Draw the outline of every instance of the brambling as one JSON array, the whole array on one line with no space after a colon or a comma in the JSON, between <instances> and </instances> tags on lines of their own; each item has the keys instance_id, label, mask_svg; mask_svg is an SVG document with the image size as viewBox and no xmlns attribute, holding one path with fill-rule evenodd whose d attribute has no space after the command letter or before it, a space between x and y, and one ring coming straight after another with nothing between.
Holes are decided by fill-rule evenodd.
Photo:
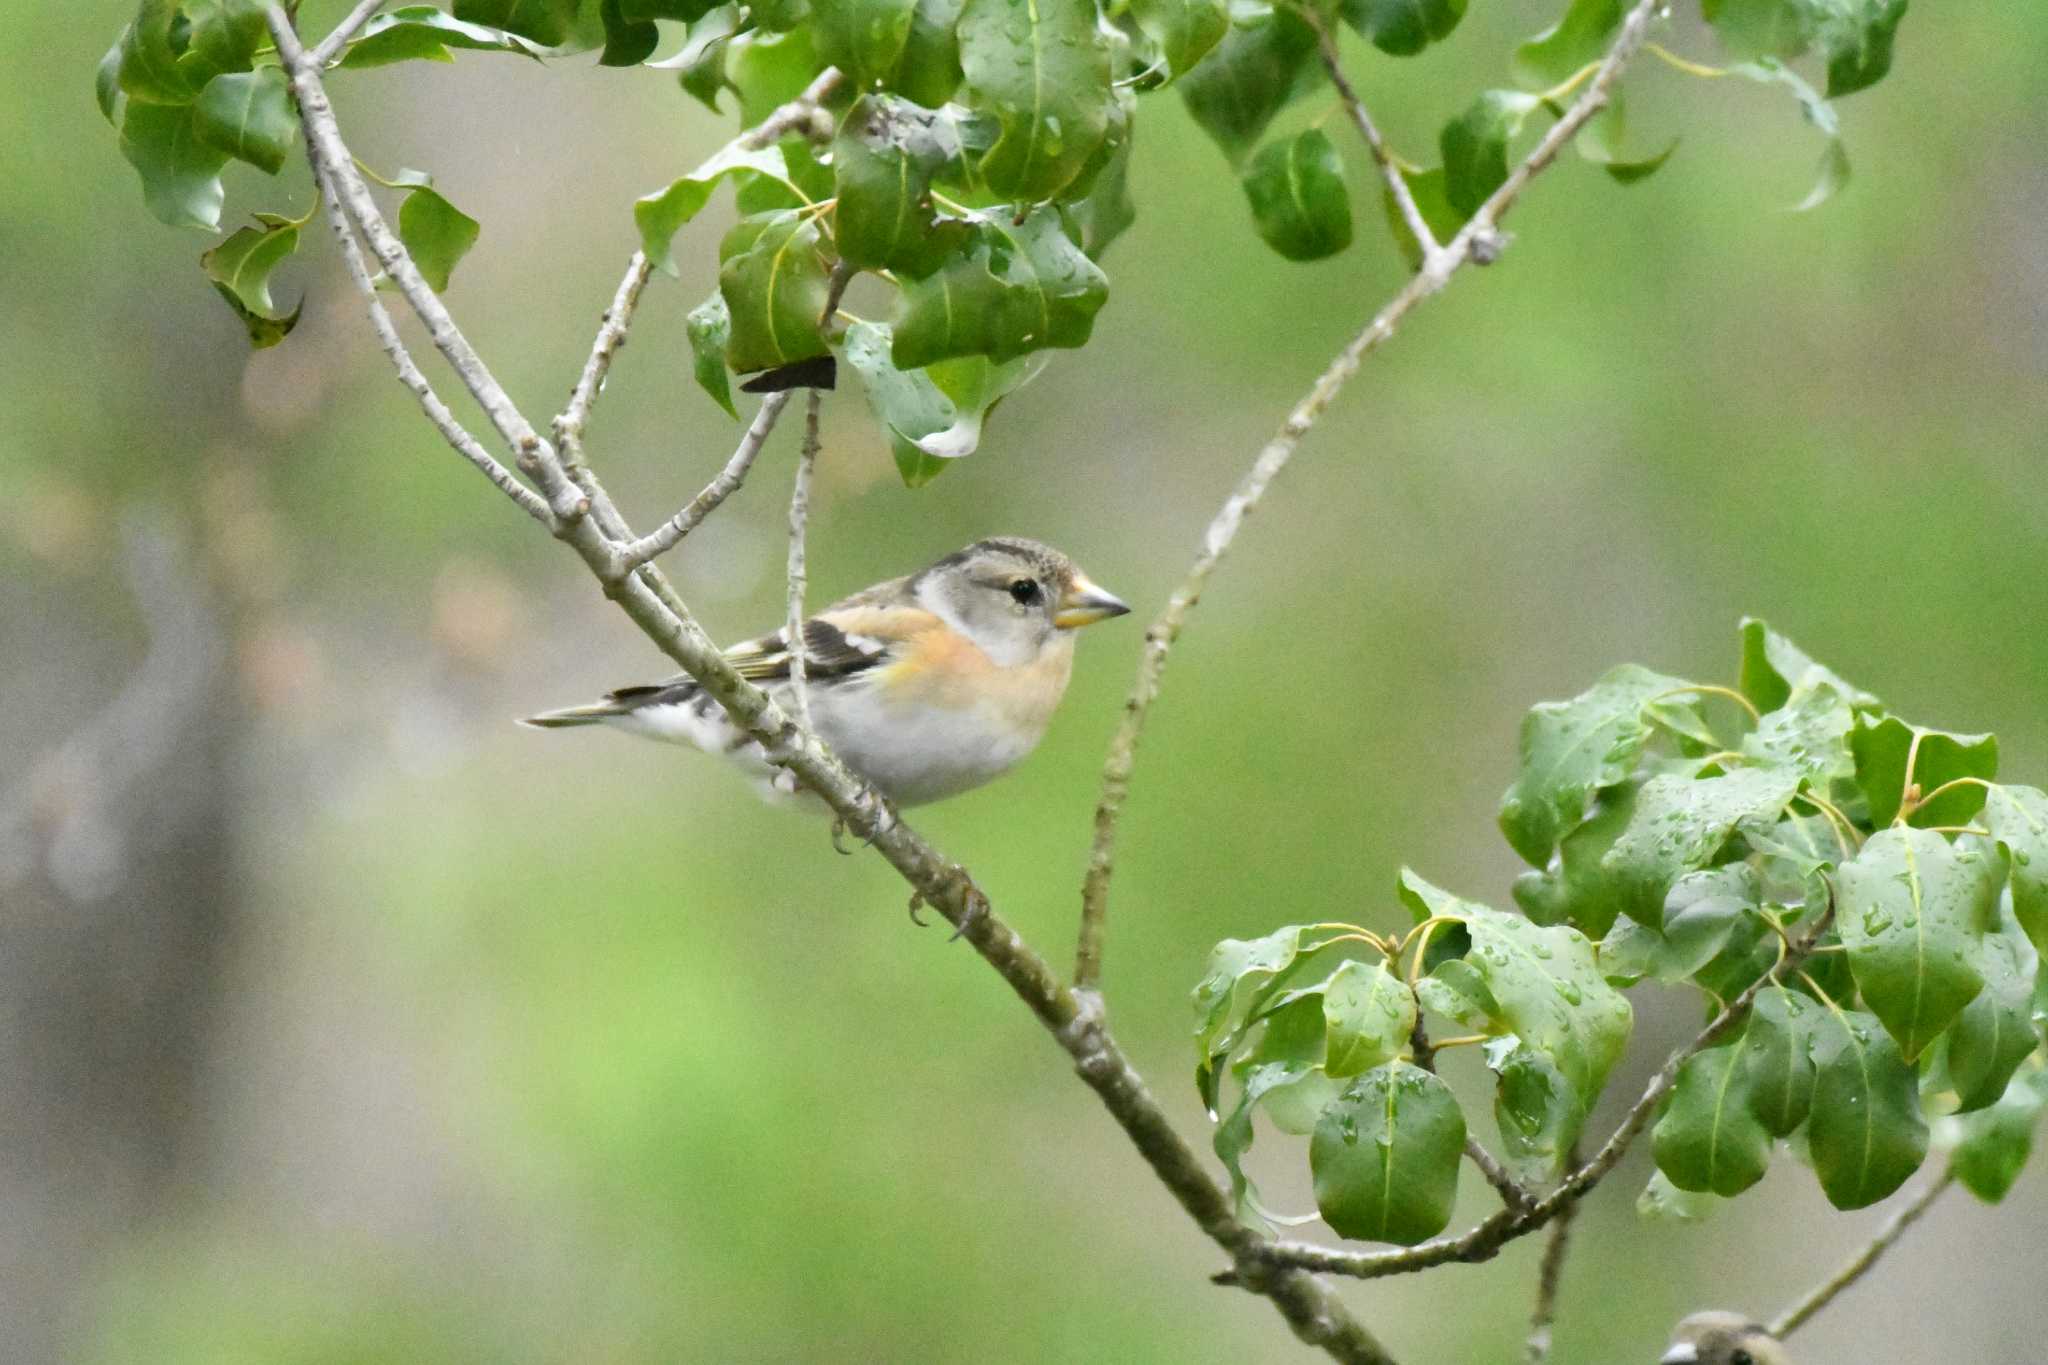
<instances>
[{"instance_id":1,"label":"brambling","mask_svg":"<svg viewBox=\"0 0 2048 1365\"><path fill-rule=\"evenodd\" d=\"M1707 1311L1693 1314L1677 1325L1669 1348L1658 1365L1792 1365L1783 1345L1764 1327L1735 1312Z\"/></svg>"},{"instance_id":2,"label":"brambling","mask_svg":"<svg viewBox=\"0 0 2048 1365\"><path fill-rule=\"evenodd\" d=\"M1017 537L980 540L911 575L876 584L807 619L802 630L808 701L814 729L843 761L897 807L927 803L980 786L1009 770L1037 746L1070 680L1076 628L1128 612L1127 604L1091 582L1067 556L1039 542ZM542 713L523 722L541 728L607 724L650 738L692 745L727 757L768 782L770 793L794 793L794 777L768 764L763 748L732 723L720 705L688 677L622 689L593 704ZM780 630L731 646L725 654L743 676L763 686L784 710L793 709L789 642Z\"/></svg>"}]
</instances>

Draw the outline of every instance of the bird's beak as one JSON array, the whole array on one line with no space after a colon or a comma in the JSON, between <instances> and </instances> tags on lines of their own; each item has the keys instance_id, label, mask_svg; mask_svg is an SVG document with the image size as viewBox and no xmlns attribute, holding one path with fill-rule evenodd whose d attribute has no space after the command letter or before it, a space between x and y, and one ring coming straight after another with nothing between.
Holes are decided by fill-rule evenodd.
<instances>
[{"instance_id":1,"label":"bird's beak","mask_svg":"<svg viewBox=\"0 0 2048 1365\"><path fill-rule=\"evenodd\" d=\"M1054 617L1054 624L1061 629L1072 629L1128 613L1129 606L1113 594L1099 587L1083 575L1076 574L1073 583L1061 599Z\"/></svg>"},{"instance_id":2,"label":"bird's beak","mask_svg":"<svg viewBox=\"0 0 2048 1365\"><path fill-rule=\"evenodd\" d=\"M1691 1344L1682 1344L1673 1347L1660 1358L1659 1365L1698 1365L1698 1357L1697 1348Z\"/></svg>"}]
</instances>

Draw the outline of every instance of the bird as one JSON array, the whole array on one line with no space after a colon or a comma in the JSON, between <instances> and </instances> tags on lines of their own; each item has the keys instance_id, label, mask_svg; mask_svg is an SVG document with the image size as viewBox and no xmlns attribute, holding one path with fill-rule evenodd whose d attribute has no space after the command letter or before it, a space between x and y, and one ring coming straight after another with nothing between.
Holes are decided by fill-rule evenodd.
<instances>
[{"instance_id":1,"label":"bird","mask_svg":"<svg viewBox=\"0 0 2048 1365\"><path fill-rule=\"evenodd\" d=\"M847 765L896 808L928 804L980 786L1010 770L1038 745L1070 681L1076 629L1129 612L1120 598L1095 584L1068 556L1036 540L1004 536L978 540L914 573L877 583L804 620L801 633L809 711L815 731ZM603 725L725 756L753 774L771 797L797 794L797 786L694 680L681 675L664 682L621 688L592 704L538 713L522 723L542 729ZM786 712L794 709L790 642L785 628L730 646L724 655L741 675L763 687Z\"/></svg>"},{"instance_id":2,"label":"bird","mask_svg":"<svg viewBox=\"0 0 2048 1365\"><path fill-rule=\"evenodd\" d=\"M1715 1310L1695 1313L1677 1324L1668 1351L1660 1358L1659 1365L1793 1365L1783 1345L1765 1327L1738 1313Z\"/></svg>"}]
</instances>

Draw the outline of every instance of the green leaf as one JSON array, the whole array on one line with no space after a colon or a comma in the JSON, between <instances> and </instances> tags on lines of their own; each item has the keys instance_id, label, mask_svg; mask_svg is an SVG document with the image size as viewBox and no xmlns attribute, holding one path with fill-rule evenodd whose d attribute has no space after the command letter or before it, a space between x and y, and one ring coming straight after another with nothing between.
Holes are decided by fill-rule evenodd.
<instances>
[{"instance_id":1,"label":"green leaf","mask_svg":"<svg viewBox=\"0 0 2048 1365\"><path fill-rule=\"evenodd\" d=\"M759 175L787 183L789 172L782 152L776 148L750 150L734 145L727 146L686 176L681 177L662 190L637 199L633 211L646 255L660 268L671 274L679 274L671 253L673 236L705 206L719 181L728 176L743 173Z\"/></svg>"},{"instance_id":2,"label":"green leaf","mask_svg":"<svg viewBox=\"0 0 2048 1365\"><path fill-rule=\"evenodd\" d=\"M1282 986L1289 971L1303 958L1304 937L1312 932L1310 926L1288 926L1253 940L1224 939L1212 950L1208 971L1191 995L1196 1015L1197 1087L1207 1108L1214 1112L1221 1075L1220 1060L1227 1058L1259 1004Z\"/></svg>"},{"instance_id":3,"label":"green leaf","mask_svg":"<svg viewBox=\"0 0 2048 1365\"><path fill-rule=\"evenodd\" d=\"M687 315L686 332L692 350L694 376L699 386L735 419L739 416L732 397L725 357L731 331L731 318L723 296L715 292L707 300Z\"/></svg>"},{"instance_id":4,"label":"green leaf","mask_svg":"<svg viewBox=\"0 0 2048 1365\"><path fill-rule=\"evenodd\" d=\"M1646 179L1662 167L1676 151L1680 139L1674 136L1662 151L1646 158L1631 158L1622 152L1626 134L1626 112L1621 90L1617 88L1611 92L1607 103L1583 127L1573 142L1582 156L1600 166L1620 185L1631 185Z\"/></svg>"},{"instance_id":5,"label":"green leaf","mask_svg":"<svg viewBox=\"0 0 2048 1365\"><path fill-rule=\"evenodd\" d=\"M398 213L399 234L425 280L438 293L447 290L453 269L481 236L479 223L457 209L435 189L423 185L410 190Z\"/></svg>"},{"instance_id":6,"label":"green leaf","mask_svg":"<svg viewBox=\"0 0 2048 1365\"><path fill-rule=\"evenodd\" d=\"M1653 1153L1658 1167L1678 1189L1732 1197L1754 1185L1768 1170L1773 1138L1754 1112L1750 1070L1744 1059L1744 1040L1706 1049L1688 1058L1682 1066L1665 1110L1652 1132Z\"/></svg>"},{"instance_id":7,"label":"green leaf","mask_svg":"<svg viewBox=\"0 0 2048 1365\"><path fill-rule=\"evenodd\" d=\"M1451 206L1468 219L1508 178L1507 145L1518 135L1527 117L1542 105L1539 98L1521 91L1492 90L1483 92L1464 114L1445 126L1438 138L1445 172L1445 195Z\"/></svg>"},{"instance_id":8,"label":"green leaf","mask_svg":"<svg viewBox=\"0 0 2048 1365\"><path fill-rule=\"evenodd\" d=\"M1041 206L1016 223L1004 212L977 221L966 248L933 274L904 285L894 330L894 363L902 370L957 356L984 355L999 363L1045 347L1073 348L1085 344L1108 291L1106 277L1067 236L1057 209Z\"/></svg>"},{"instance_id":9,"label":"green leaf","mask_svg":"<svg viewBox=\"0 0 2048 1365\"><path fill-rule=\"evenodd\" d=\"M452 62L451 48L508 52L538 58L541 50L526 39L500 29L460 21L429 5L406 5L373 18L347 46L340 64L346 68L366 68L413 60Z\"/></svg>"},{"instance_id":10,"label":"green leaf","mask_svg":"<svg viewBox=\"0 0 2048 1365\"><path fill-rule=\"evenodd\" d=\"M781 106L798 97L826 64L814 45L815 28L807 24L788 32L769 32L758 29L735 36L727 46L727 77L740 98L740 120L744 126L757 125Z\"/></svg>"},{"instance_id":11,"label":"green leaf","mask_svg":"<svg viewBox=\"0 0 2048 1365\"><path fill-rule=\"evenodd\" d=\"M269 43L268 27L262 5L256 0L185 0L184 9L191 23L188 63L215 73L249 71L257 51Z\"/></svg>"},{"instance_id":12,"label":"green leaf","mask_svg":"<svg viewBox=\"0 0 2048 1365\"><path fill-rule=\"evenodd\" d=\"M193 127L199 138L210 146L275 176L298 137L299 127L282 69L267 67L254 72L221 74L210 80L193 107Z\"/></svg>"},{"instance_id":13,"label":"green leaf","mask_svg":"<svg viewBox=\"0 0 2048 1365\"><path fill-rule=\"evenodd\" d=\"M657 25L648 19L628 19L622 10L620 0L600 0L599 11L605 35L605 43L598 60L600 65L615 67L637 66L648 59L659 45L660 35Z\"/></svg>"},{"instance_id":14,"label":"green leaf","mask_svg":"<svg viewBox=\"0 0 2048 1365\"><path fill-rule=\"evenodd\" d=\"M828 269L820 250L820 231L816 215L789 210L741 218L720 244L720 290L731 316L731 335L727 351L728 366L738 374L768 369L828 354L830 349L821 326L828 290Z\"/></svg>"},{"instance_id":15,"label":"green leaf","mask_svg":"<svg viewBox=\"0 0 2048 1365\"><path fill-rule=\"evenodd\" d=\"M2037 788L2022 786L1993 786L1981 813L1984 824L2009 853L2012 905L2016 919L2038 951L2048 954L2048 796Z\"/></svg>"},{"instance_id":16,"label":"green leaf","mask_svg":"<svg viewBox=\"0 0 2048 1365\"><path fill-rule=\"evenodd\" d=\"M1648 1221L1698 1222L1710 1217L1718 1210L1721 1201L1711 1194L1681 1191L1660 1171L1654 1171L1636 1203L1638 1216Z\"/></svg>"},{"instance_id":17,"label":"green leaf","mask_svg":"<svg viewBox=\"0 0 2048 1365\"><path fill-rule=\"evenodd\" d=\"M1631 981L1647 977L1669 982L1686 980L1715 960L1758 903L1755 871L1742 863L1689 873L1674 884L1664 903L1665 918L1661 931L1627 917L1612 925L1598 946L1598 956L1603 976Z\"/></svg>"},{"instance_id":18,"label":"green leaf","mask_svg":"<svg viewBox=\"0 0 2048 1365\"><path fill-rule=\"evenodd\" d=\"M1471 964L1460 957L1438 963L1432 972L1417 982L1416 993L1420 1004L1433 1013L1457 1023L1467 1029L1488 1032L1502 1028L1500 1006L1494 999L1483 978Z\"/></svg>"},{"instance_id":19,"label":"green leaf","mask_svg":"<svg viewBox=\"0 0 2048 1365\"><path fill-rule=\"evenodd\" d=\"M1829 6L1821 22L1820 39L1827 56L1828 72L1827 96L1833 99L1861 91L1879 82L1890 71L1895 34L1907 8L1907 0L1849 0Z\"/></svg>"},{"instance_id":20,"label":"green leaf","mask_svg":"<svg viewBox=\"0 0 2048 1365\"><path fill-rule=\"evenodd\" d=\"M1508 842L1533 866L1544 867L1561 838L1585 819L1588 804L1599 792L1625 783L1652 731L1644 706L1653 698L1688 688L1685 682L1626 664L1605 674L1593 687L1569 701L1542 703L1531 709L1521 725L1519 775L1503 797L1499 821Z\"/></svg>"},{"instance_id":21,"label":"green leaf","mask_svg":"<svg viewBox=\"0 0 2048 1365\"><path fill-rule=\"evenodd\" d=\"M1762 989L1755 998L1745 1032L1742 1059L1751 1110L1766 1132L1778 1137L1788 1136L1808 1118L1817 1071L1813 1055L1816 1031L1825 1018L1822 1008L1808 997L1778 984Z\"/></svg>"},{"instance_id":22,"label":"green leaf","mask_svg":"<svg viewBox=\"0 0 2048 1365\"><path fill-rule=\"evenodd\" d=\"M1623 913L1654 929L1664 927L1666 897L1680 876L1711 864L1738 829L1772 826L1801 784L1800 773L1785 768L1740 768L1723 776L1700 778L1660 775L1643 784L1627 826L1600 860L1601 870L1613 881Z\"/></svg>"},{"instance_id":23,"label":"green leaf","mask_svg":"<svg viewBox=\"0 0 2048 1365\"><path fill-rule=\"evenodd\" d=\"M1305 992L1266 1015L1262 1035L1235 1070L1242 1086L1238 1102L1219 1124L1211 1142L1230 1174L1233 1200L1242 1215L1255 1213L1256 1203L1241 1164L1254 1139L1253 1114L1263 1102L1274 1125L1284 1132L1312 1132L1317 1115L1338 1093L1341 1085L1324 1074L1319 1063L1323 1047L1323 1025L1319 992Z\"/></svg>"},{"instance_id":24,"label":"green leaf","mask_svg":"<svg viewBox=\"0 0 2048 1365\"><path fill-rule=\"evenodd\" d=\"M1756 618L1744 618L1740 624L1742 647L1739 688L1761 711L1770 712L1784 707L1795 691L1807 690L1823 684L1829 685L1854 708L1877 706L1879 700L1818 663L1787 638L1770 628L1766 622Z\"/></svg>"},{"instance_id":25,"label":"green leaf","mask_svg":"<svg viewBox=\"0 0 2048 1365\"><path fill-rule=\"evenodd\" d=\"M1092 260L1099 261L1111 242L1136 222L1136 212L1127 187L1132 143L1132 97L1126 92L1121 92L1113 107L1109 128L1095 162L1085 168L1075 184L1087 186L1085 196L1067 201L1068 218L1072 228L1078 230L1083 251Z\"/></svg>"},{"instance_id":26,"label":"green leaf","mask_svg":"<svg viewBox=\"0 0 2048 1365\"><path fill-rule=\"evenodd\" d=\"M1467 0L1340 0L1339 12L1343 20L1380 50L1396 57L1420 54L1429 44L1446 39L1464 16Z\"/></svg>"},{"instance_id":27,"label":"green leaf","mask_svg":"<svg viewBox=\"0 0 2048 1365\"><path fill-rule=\"evenodd\" d=\"M630 24L663 19L685 23L694 22L703 17L715 5L715 0L617 0L621 17Z\"/></svg>"},{"instance_id":28,"label":"green leaf","mask_svg":"<svg viewBox=\"0 0 2048 1365\"><path fill-rule=\"evenodd\" d=\"M1407 1044L1416 1020L1417 1004L1414 993L1381 962L1371 965L1354 960L1341 963L1323 986L1323 1004L1327 1033L1326 1073L1335 1078L1347 1078L1394 1060Z\"/></svg>"},{"instance_id":29,"label":"green leaf","mask_svg":"<svg viewBox=\"0 0 2048 1365\"><path fill-rule=\"evenodd\" d=\"M118 86L133 101L140 104L185 105L195 97L210 72L203 73L198 63L187 63L189 28L179 23L179 0L142 0L135 19L123 39L123 49L117 72Z\"/></svg>"},{"instance_id":30,"label":"green leaf","mask_svg":"<svg viewBox=\"0 0 2048 1365\"><path fill-rule=\"evenodd\" d=\"M888 431L898 466L908 486L919 487L978 446L986 416L997 402L1033 377L1043 365L1043 357L1028 357L997 366L980 356L943 361L922 369L898 370L891 358L893 339L889 326L862 321L848 328L842 343L844 359L860 378L871 408Z\"/></svg>"},{"instance_id":31,"label":"green leaf","mask_svg":"<svg viewBox=\"0 0 2048 1365\"><path fill-rule=\"evenodd\" d=\"M1816 1080L1808 1124L1809 1150L1824 1193L1835 1207L1846 1210L1865 1207L1887 1197L1908 1179L1925 1158L1929 1136L1913 1074L1890 1037L1869 1013L1831 1011L1821 1022L1815 1041Z\"/></svg>"},{"instance_id":32,"label":"green leaf","mask_svg":"<svg viewBox=\"0 0 2048 1365\"><path fill-rule=\"evenodd\" d=\"M1284 258L1299 261L1319 260L1344 250L1352 240L1352 215L1343 164L1332 141L1318 129L1311 128L1290 139L1267 144L1248 164L1242 180L1260 237Z\"/></svg>"},{"instance_id":33,"label":"green leaf","mask_svg":"<svg viewBox=\"0 0 2048 1365\"><path fill-rule=\"evenodd\" d=\"M1968 777L1987 782L1997 776L1998 748L1995 735L1957 735L1913 726L1889 714L1861 717L1850 737L1857 782L1868 802L1871 825L1878 827L1889 825L1899 813L1907 785L1909 758L1912 764L1911 781L1923 797L1955 779ZM1960 785L1915 810L1908 822L1923 827L1965 825L1986 805L1986 787L1973 782Z\"/></svg>"},{"instance_id":34,"label":"green leaf","mask_svg":"<svg viewBox=\"0 0 2048 1365\"><path fill-rule=\"evenodd\" d=\"M860 268L897 271L915 278L927 275L964 244L971 229L962 219L940 219L933 207L930 190L932 178L945 164L949 154L934 125L935 115L894 96L862 96L845 116L832 148L836 184L835 239L841 258Z\"/></svg>"},{"instance_id":35,"label":"green leaf","mask_svg":"<svg viewBox=\"0 0 2048 1365\"><path fill-rule=\"evenodd\" d=\"M725 4L708 9L704 15L691 23L684 45L670 57L648 64L656 69L675 71L682 89L715 113L720 113L719 96L727 87L725 68L726 44L737 32L741 17L737 5Z\"/></svg>"},{"instance_id":36,"label":"green leaf","mask_svg":"<svg viewBox=\"0 0 2048 1365\"><path fill-rule=\"evenodd\" d=\"M1983 933L1995 924L1998 894L2006 875L2002 856L1951 845L1944 836L1928 831L1894 827L1871 836L1854 858L1843 863L1837 873L1839 904L1837 922L1858 987L1869 1007L1884 1023L1910 1062L1947 1027L1984 985L1975 960Z\"/></svg>"},{"instance_id":37,"label":"green leaf","mask_svg":"<svg viewBox=\"0 0 2048 1365\"><path fill-rule=\"evenodd\" d=\"M1998 1204L2012 1187L2028 1158L2040 1116L2048 1104L2048 1071L2034 1068L2015 1076L1996 1105L1962 1117L1944 1119L1941 1124L1943 1145L1951 1147L1950 1168L1969 1191L1983 1202Z\"/></svg>"},{"instance_id":38,"label":"green leaf","mask_svg":"<svg viewBox=\"0 0 2048 1365\"><path fill-rule=\"evenodd\" d=\"M1415 1245L1446 1228L1454 1203L1466 1126L1455 1098L1441 1079L1410 1064L1395 1062L1360 1075L1326 1108L1310 1142L1310 1162L1318 1208L1328 1225L1343 1237Z\"/></svg>"},{"instance_id":39,"label":"green leaf","mask_svg":"<svg viewBox=\"0 0 2048 1365\"><path fill-rule=\"evenodd\" d=\"M130 40L132 28L127 28L103 57L95 71L95 100L106 120L118 130L121 125L127 99L119 84L119 73L124 51Z\"/></svg>"},{"instance_id":40,"label":"green leaf","mask_svg":"<svg viewBox=\"0 0 2048 1365\"><path fill-rule=\"evenodd\" d=\"M1546 1056L1507 1038L1488 1045L1488 1062L1498 1075L1494 1110L1502 1142L1502 1156L1512 1175L1526 1182L1543 1182L1555 1179L1585 1123L1586 1101ZM1510 1044L1497 1059L1494 1051L1504 1043Z\"/></svg>"},{"instance_id":41,"label":"green leaf","mask_svg":"<svg viewBox=\"0 0 2048 1365\"><path fill-rule=\"evenodd\" d=\"M1095 0L967 0L957 24L959 52L971 107L993 114L1001 132L975 168L982 182L998 195L1027 202L1054 197L1074 180L1094 155L1106 133L1112 99L1109 51L1098 25Z\"/></svg>"},{"instance_id":42,"label":"green leaf","mask_svg":"<svg viewBox=\"0 0 2048 1365\"><path fill-rule=\"evenodd\" d=\"M856 90L866 90L890 78L901 64L918 8L917 0L840 0L822 7L816 19L818 49L826 61L842 70Z\"/></svg>"},{"instance_id":43,"label":"green leaf","mask_svg":"<svg viewBox=\"0 0 2048 1365\"><path fill-rule=\"evenodd\" d=\"M1169 81L1184 75L1223 40L1230 27L1230 8L1226 0L1132 0L1131 13L1142 33L1151 40L1165 66Z\"/></svg>"},{"instance_id":44,"label":"green leaf","mask_svg":"<svg viewBox=\"0 0 2048 1365\"><path fill-rule=\"evenodd\" d=\"M1702 14L1731 55L1741 58L1792 58L1804 53L1813 42L1821 5L1814 0L1702 0Z\"/></svg>"},{"instance_id":45,"label":"green leaf","mask_svg":"<svg viewBox=\"0 0 2048 1365\"><path fill-rule=\"evenodd\" d=\"M1281 108L1322 81L1316 34L1295 12L1284 7L1249 7L1235 12L1230 32L1199 64L1176 82L1190 114L1235 166L1241 163Z\"/></svg>"},{"instance_id":46,"label":"green leaf","mask_svg":"<svg viewBox=\"0 0 2048 1365\"><path fill-rule=\"evenodd\" d=\"M216 229L225 195L219 176L229 157L201 140L195 130L191 106L146 103L138 99L127 103L120 132L120 151L141 176L146 206L159 220L171 226Z\"/></svg>"},{"instance_id":47,"label":"green leaf","mask_svg":"<svg viewBox=\"0 0 2048 1365\"><path fill-rule=\"evenodd\" d=\"M1853 776L1854 762L1848 740L1855 718L1847 699L1830 683L1822 681L1801 688L1797 695L1762 717L1756 729L1742 739L1741 753L1762 763L1782 766L1798 773L1824 792L1835 781Z\"/></svg>"},{"instance_id":48,"label":"green leaf","mask_svg":"<svg viewBox=\"0 0 2048 1365\"><path fill-rule=\"evenodd\" d=\"M278 309L270 293L270 277L275 268L295 251L299 237L299 224L286 219L273 225L241 228L201 257L201 265L224 299L247 327L253 348L261 349L278 344L296 326L304 302L287 312Z\"/></svg>"},{"instance_id":49,"label":"green leaf","mask_svg":"<svg viewBox=\"0 0 2048 1365\"><path fill-rule=\"evenodd\" d=\"M961 85L962 75L957 28L965 0L918 0L902 59L894 73L884 81L886 88L928 108L936 108L952 100Z\"/></svg>"},{"instance_id":50,"label":"green leaf","mask_svg":"<svg viewBox=\"0 0 2048 1365\"><path fill-rule=\"evenodd\" d=\"M1573 0L1559 22L1521 44L1511 58L1511 71L1517 83L1533 91L1546 91L1566 82L1584 67L1603 58L1613 33L1619 28L1624 7L1623 0Z\"/></svg>"},{"instance_id":51,"label":"green leaf","mask_svg":"<svg viewBox=\"0 0 2048 1365\"><path fill-rule=\"evenodd\" d=\"M1496 1006L1496 1032L1510 1032L1554 1063L1590 1106L1626 1044L1633 1017L1627 1001L1601 976L1591 944L1579 931L1563 926L1547 927L1452 896L1403 868L1397 893L1419 922L1432 916L1454 920L1470 939L1464 956Z\"/></svg>"},{"instance_id":52,"label":"green leaf","mask_svg":"<svg viewBox=\"0 0 2048 1365\"><path fill-rule=\"evenodd\" d=\"M2032 1001L2037 963L2036 953L2016 924L2009 922L1978 940L1975 962L1985 987L1958 1015L1948 1034L1946 1062L1949 1083L1957 1095L1958 1112L1970 1112L1997 1102L2020 1065L2042 1042L2032 1020Z\"/></svg>"},{"instance_id":53,"label":"green leaf","mask_svg":"<svg viewBox=\"0 0 2048 1365\"><path fill-rule=\"evenodd\" d=\"M555 47L567 44L575 32L579 0L454 0L453 15L457 20L503 30L547 47Z\"/></svg>"}]
</instances>

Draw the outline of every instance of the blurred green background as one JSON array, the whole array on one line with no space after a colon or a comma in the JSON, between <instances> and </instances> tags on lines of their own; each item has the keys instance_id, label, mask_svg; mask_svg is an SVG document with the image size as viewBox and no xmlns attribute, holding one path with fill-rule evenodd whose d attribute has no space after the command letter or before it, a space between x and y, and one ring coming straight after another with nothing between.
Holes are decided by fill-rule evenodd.
<instances>
[{"instance_id":1,"label":"blurred green background","mask_svg":"<svg viewBox=\"0 0 2048 1365\"><path fill-rule=\"evenodd\" d=\"M1220 1265L1025 1013L968 950L906 920L904 888L874 856L837 857L815 821L755 804L710 760L610 735L534 735L508 718L668 670L574 562L440 446L387 370L322 231L284 286L306 319L284 347L253 355L194 265L205 240L155 225L91 100L90 72L132 5L21 6L2 27L0 477L0 777L0 1357L91 1362L1215 1361L1307 1359L1265 1302L1205 1282ZM1214 940L1313 917L1393 925L1397 866L1502 905L1516 863L1492 826L1522 710L1627 659L1706 680L1733 675L1736 618L1757 613L1919 722L2000 733L2010 777L2048 780L2048 158L2042 148L2048 9L2012 4L1910 14L1892 78L1842 107L1857 179L1822 211L1793 215L1820 147L1783 92L1640 64L1628 87L1637 138L1684 141L1663 173L1627 191L1571 156L1513 214L1514 249L1428 306L1344 395L1246 531L1175 654L1125 824L1107 967L1112 1015L1135 1060L1198 1143L1185 1000ZM1222 160L1169 96L1140 107L1135 228L1108 257L1113 290L1092 342L1005 406L981 452L924 491L905 492L856 392L830 397L811 555L817 601L1003 531L1052 540L1148 613L1181 573L1208 515L1308 380L1401 276L1352 140L1361 242L1327 264L1287 265L1261 247ZM383 171L421 164L485 229L448 299L530 412L560 403L634 241L628 206L730 135L660 75L470 56L337 82L357 152ZM1590 1202L1563 1292L1558 1361L1650 1361L1676 1317L1707 1305L1768 1315L1865 1237L1884 1213L1832 1214L1796 1161L1705 1226L1640 1223L1641 1151ZM1803 1361L2033 1359L2048 1328L2036 1267L2048 1181L2036 1167L1998 1211L1955 1193L1876 1275L1801 1337ZM1065 709L1041 753L1011 778L917 817L1033 943L1067 960L1100 754L1134 661L1143 616L1089 631ZM636 521L665 516L722 462L738 432L689 382L682 316L706 291L723 208L687 232L684 282L657 282L592 429L592 455ZM1344 1291L1405 1362L1516 1359L1537 1251L1532 1238L1490 1263ZM743 492L672 560L679 584L719 635L748 635L780 612L787 429ZM1408 64L1356 50L1352 69L1399 148L1415 157L1558 4L1478 3L1457 39ZM1694 1001L1648 989L1612 1109L1696 1019ZM1265 1132L1252 1161L1277 1208L1309 1208L1302 1144ZM230 212L306 206L304 172L230 176ZM199 644L148 629L185 609ZM1470 1055L1452 1074L1485 1111ZM1677 44L1712 56L1686 15Z\"/></svg>"}]
</instances>

